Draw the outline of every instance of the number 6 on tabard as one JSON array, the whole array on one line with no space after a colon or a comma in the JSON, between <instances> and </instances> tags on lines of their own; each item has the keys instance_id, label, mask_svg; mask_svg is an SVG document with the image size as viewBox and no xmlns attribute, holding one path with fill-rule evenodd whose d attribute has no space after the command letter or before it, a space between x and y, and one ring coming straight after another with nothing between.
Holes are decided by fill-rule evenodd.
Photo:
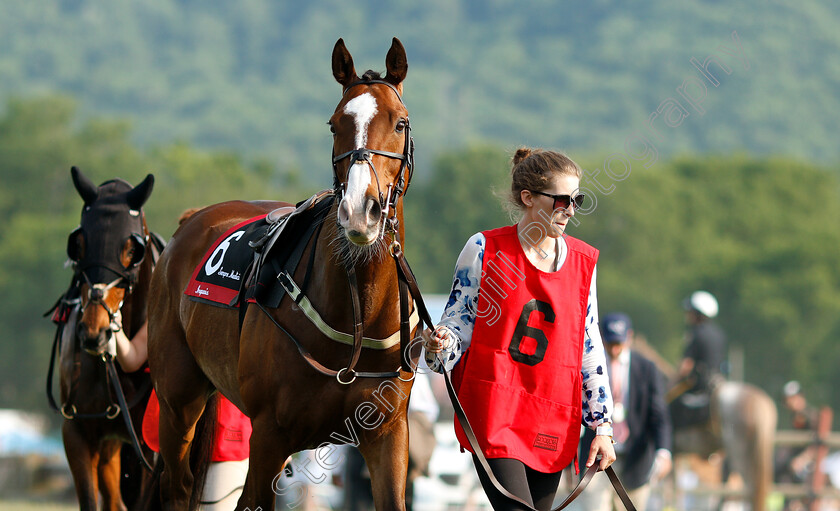
<instances>
[{"instance_id":1,"label":"number 6 on tabard","mask_svg":"<svg viewBox=\"0 0 840 511\"><path fill-rule=\"evenodd\" d=\"M227 237L215 250L205 265L205 273L209 276L214 274L221 268L226 250L228 249L233 239L237 241L244 235L245 231L241 230L234 233Z\"/></svg>"},{"instance_id":2,"label":"number 6 on tabard","mask_svg":"<svg viewBox=\"0 0 840 511\"><path fill-rule=\"evenodd\" d=\"M532 299L524 305L511 340L508 350L511 356L514 360L528 365L533 366L542 361L545 355L549 341L544 332L538 328L528 325L528 321L532 312L537 311L542 313L546 322L553 323L555 319L555 314L550 304L536 299ZM520 348L523 337L528 337L534 339L537 345L535 353L531 355L523 353Z\"/></svg>"}]
</instances>

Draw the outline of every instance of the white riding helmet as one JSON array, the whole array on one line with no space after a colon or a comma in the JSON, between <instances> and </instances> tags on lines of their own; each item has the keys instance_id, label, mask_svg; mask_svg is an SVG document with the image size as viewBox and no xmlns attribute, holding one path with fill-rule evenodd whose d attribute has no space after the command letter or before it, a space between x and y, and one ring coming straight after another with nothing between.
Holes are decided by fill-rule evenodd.
<instances>
[{"instance_id":1,"label":"white riding helmet","mask_svg":"<svg viewBox=\"0 0 840 511\"><path fill-rule=\"evenodd\" d=\"M709 318L713 318L717 316L719 309L718 303L714 296L709 292L700 290L693 293L683 301L683 307L687 310L693 310Z\"/></svg>"}]
</instances>

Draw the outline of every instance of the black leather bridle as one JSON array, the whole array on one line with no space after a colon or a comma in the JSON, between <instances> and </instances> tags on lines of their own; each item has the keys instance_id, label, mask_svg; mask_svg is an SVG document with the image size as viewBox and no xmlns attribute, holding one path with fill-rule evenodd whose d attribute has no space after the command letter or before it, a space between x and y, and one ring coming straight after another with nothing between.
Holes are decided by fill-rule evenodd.
<instances>
[{"instance_id":1,"label":"black leather bridle","mask_svg":"<svg viewBox=\"0 0 840 511\"><path fill-rule=\"evenodd\" d=\"M405 139L403 152L399 153L367 148L355 149L336 155L333 147L332 165L333 169L335 194L339 201L344 197L346 183L339 180L338 175L337 163L349 157L348 170L357 162L365 162L369 165L377 180L377 187L379 191L379 202L382 216L387 220L389 211L406 191L412 177L414 168L414 144L408 116L406 116ZM396 182L388 186L390 190L384 195L379 187L378 172L371 159L371 155L378 155L402 161ZM354 86L381 84L387 86L395 93L401 104L405 105L396 87L383 80L361 80L350 84L343 91L344 96ZM395 222L395 215L390 221ZM383 224L383 234L385 228Z\"/></svg>"},{"instance_id":2,"label":"black leather bridle","mask_svg":"<svg viewBox=\"0 0 840 511\"><path fill-rule=\"evenodd\" d=\"M80 288L83 283L88 284L87 300L82 308L82 312L92 305L99 305L108 313L109 319L113 321L117 311L121 308L122 302L113 311L104 300L107 292L114 287L124 288L127 294L131 293L138 279L141 264L145 259L150 237L145 231L142 213L140 213L139 232L132 232L130 236L134 241L136 250L141 252L127 269L117 261L96 258L73 261L74 273L74 283ZM89 276L88 271L95 268L104 269L116 275L115 279L107 283L101 282L93 282ZM80 227L70 234L68 245L73 239L82 228Z\"/></svg>"}]
</instances>

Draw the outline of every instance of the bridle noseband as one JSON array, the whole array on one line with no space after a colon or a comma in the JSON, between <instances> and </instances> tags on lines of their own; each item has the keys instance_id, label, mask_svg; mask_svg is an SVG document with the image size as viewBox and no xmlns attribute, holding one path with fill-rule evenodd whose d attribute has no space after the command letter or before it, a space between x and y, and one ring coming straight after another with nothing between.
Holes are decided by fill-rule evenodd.
<instances>
[{"instance_id":1,"label":"bridle noseband","mask_svg":"<svg viewBox=\"0 0 840 511\"><path fill-rule=\"evenodd\" d=\"M384 234L386 223L391 223L391 229L396 229L396 211L393 217L388 217L389 211L406 191L414 171L414 143L411 132L409 119L406 115L405 140L403 152L399 153L367 148L355 149L336 155L333 147L332 167L333 165L335 195L341 200L344 196L346 183L339 181L338 176L337 163L349 157L348 169L358 162L366 162L374 173L379 191L378 198L382 217L387 220L383 224L382 233ZM371 155L377 155L402 161L396 182L388 185L387 198L382 192L379 186L378 172L371 159ZM396 87L383 80L361 80L348 85L343 92L343 96L352 88L359 85L367 85L380 84L385 85L394 91L401 104L405 105Z\"/></svg>"}]
</instances>

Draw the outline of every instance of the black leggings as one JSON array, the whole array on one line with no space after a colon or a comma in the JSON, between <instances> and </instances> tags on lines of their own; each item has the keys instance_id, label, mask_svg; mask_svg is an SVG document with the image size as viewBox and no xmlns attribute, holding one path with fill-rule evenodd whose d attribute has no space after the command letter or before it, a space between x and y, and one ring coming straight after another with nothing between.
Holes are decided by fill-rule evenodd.
<instances>
[{"instance_id":1,"label":"black leggings","mask_svg":"<svg viewBox=\"0 0 840 511\"><path fill-rule=\"evenodd\" d=\"M509 492L530 504L539 511L550 511L562 475L562 471L554 473L543 473L530 468L518 460L506 458L496 458L486 460L496 478L504 487ZM522 511L528 509L509 499L498 492L484 471L474 454L473 459L479 478L492 506L495 511Z\"/></svg>"}]
</instances>

